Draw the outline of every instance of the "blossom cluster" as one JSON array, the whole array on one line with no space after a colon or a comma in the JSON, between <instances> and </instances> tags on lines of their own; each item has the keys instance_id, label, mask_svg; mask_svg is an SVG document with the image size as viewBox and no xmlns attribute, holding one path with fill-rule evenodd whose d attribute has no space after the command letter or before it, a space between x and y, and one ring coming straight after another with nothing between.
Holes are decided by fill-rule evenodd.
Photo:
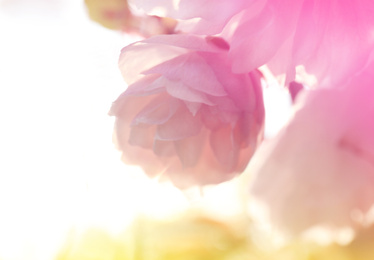
<instances>
[{"instance_id":1,"label":"blossom cluster","mask_svg":"<svg viewBox=\"0 0 374 260\"><path fill-rule=\"evenodd\" d=\"M119 67L128 88L113 104L110 114L116 117L114 139L126 163L140 165L149 176L160 176L168 179L181 188L199 185L216 184L233 178L250 164L249 171L253 176L250 189L253 200L262 204L270 221L278 228L293 234L302 232L316 225L324 225L330 228L356 227L370 222L370 212L374 203L374 107L372 86L374 71L372 52L374 45L374 2L370 0L198 0L130 0L129 5L132 9L150 16L173 20L176 24L171 34L157 34L127 46L121 51ZM275 138L268 140L255 152L262 141L265 117L262 90L269 82L269 75L283 78L279 87L295 86L296 81L308 88L296 98L293 115L288 124ZM310 77L315 79L311 84Z\"/></svg>"}]
</instances>

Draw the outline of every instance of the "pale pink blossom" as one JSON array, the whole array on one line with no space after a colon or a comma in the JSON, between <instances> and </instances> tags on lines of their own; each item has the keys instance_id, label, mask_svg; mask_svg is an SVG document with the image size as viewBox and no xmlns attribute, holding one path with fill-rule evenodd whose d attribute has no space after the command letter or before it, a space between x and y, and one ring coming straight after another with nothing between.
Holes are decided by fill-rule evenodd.
<instances>
[{"instance_id":1,"label":"pale pink blossom","mask_svg":"<svg viewBox=\"0 0 374 260\"><path fill-rule=\"evenodd\" d=\"M298 108L289 124L281 131L277 137L269 141L259 148L249 167L254 176L251 186L252 201L262 205L267 217L276 228L291 234L298 234L312 227L323 226L335 230L345 227L356 227L370 220L368 213L374 204L374 66L372 65L362 74L354 78L342 88L320 89L308 92L299 100Z\"/></svg>"},{"instance_id":2,"label":"pale pink blossom","mask_svg":"<svg viewBox=\"0 0 374 260\"><path fill-rule=\"evenodd\" d=\"M351 0L344 1L336 0L268 0L259 14L254 16L249 8L241 17L230 41L230 55L233 59L233 72L240 73L249 71L262 65L267 64L275 74L286 73L290 82L294 79L296 66L300 65L304 66L307 72L316 76L320 83L325 82L335 83L343 80L354 72L362 68L370 51L374 45L374 2L370 0L357 1Z\"/></svg>"},{"instance_id":3,"label":"pale pink blossom","mask_svg":"<svg viewBox=\"0 0 374 260\"><path fill-rule=\"evenodd\" d=\"M368 54L374 46L374 1L370 0L237 0L142 0L132 0L133 4L150 13L154 11L161 15L178 19L179 23L177 30L205 35L219 35L227 40L231 46L229 55L233 62L232 69L234 73L247 73L263 65L267 64L275 75L286 74L288 83L295 79L296 67L303 66L307 73L314 75L320 83L324 82L334 84L349 77L354 72L362 68L366 61Z\"/></svg>"},{"instance_id":4,"label":"pale pink blossom","mask_svg":"<svg viewBox=\"0 0 374 260\"><path fill-rule=\"evenodd\" d=\"M215 37L201 37L186 35L154 36L123 48L119 63L122 74L129 87L114 103L110 113L116 117L115 138L118 147L123 153L123 159L126 163L140 165L149 176L163 175L169 178L177 186L183 188L193 185L203 185L217 183L228 180L244 170L262 136L264 115L260 75L257 71L241 74L233 74L230 69L231 65L227 56L229 46L222 39Z\"/></svg>"}]
</instances>

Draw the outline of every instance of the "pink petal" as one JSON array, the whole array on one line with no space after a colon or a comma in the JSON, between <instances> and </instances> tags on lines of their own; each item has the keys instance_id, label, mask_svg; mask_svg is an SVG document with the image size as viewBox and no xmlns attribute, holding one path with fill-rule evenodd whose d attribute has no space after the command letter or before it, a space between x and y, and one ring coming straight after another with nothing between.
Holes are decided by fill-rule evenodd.
<instances>
[{"instance_id":1,"label":"pink petal","mask_svg":"<svg viewBox=\"0 0 374 260\"><path fill-rule=\"evenodd\" d=\"M216 56L210 55L206 58L209 65L215 73L218 80L224 87L227 94L228 99L232 101L235 105L235 106L241 110L248 111L253 111L258 104L257 103L262 101L262 96L257 95L259 94L257 89L261 87L261 76L257 70L244 74L233 74L230 67L231 63L228 61L227 57L215 55ZM258 91L261 93L261 89Z\"/></svg>"},{"instance_id":2,"label":"pink petal","mask_svg":"<svg viewBox=\"0 0 374 260\"><path fill-rule=\"evenodd\" d=\"M134 95L139 96L146 95L150 95L159 93L165 90L164 85L160 76L152 74L153 75L148 75L140 79L129 86L123 94L126 95Z\"/></svg>"},{"instance_id":3,"label":"pink petal","mask_svg":"<svg viewBox=\"0 0 374 260\"><path fill-rule=\"evenodd\" d=\"M350 75L350 71L360 69L365 65L368 54L374 46L373 30L374 32L374 2L366 0L362 1L328 1L314 0L312 4L310 1L305 1L300 17L300 21L294 37L293 52L293 61L295 65L303 64L308 72L314 74L320 81L326 79L330 81L335 82Z\"/></svg>"},{"instance_id":4,"label":"pink petal","mask_svg":"<svg viewBox=\"0 0 374 260\"><path fill-rule=\"evenodd\" d=\"M238 0L234 1L220 0L182 0L177 2L170 0L146 0L140 1L132 0L133 3L148 13L161 16L171 17L182 20L188 20L192 18L201 18L206 25L200 25L192 32L204 34L215 34L219 33L231 17L242 10L246 6L250 6L255 0ZM158 7L162 6L162 8Z\"/></svg>"},{"instance_id":5,"label":"pink petal","mask_svg":"<svg viewBox=\"0 0 374 260\"><path fill-rule=\"evenodd\" d=\"M258 133L260 123L259 125L256 121L255 115L250 113L243 113L239 119L237 121L235 126L233 130L233 141L238 147L243 148L250 146L255 147L256 147L257 138L252 135L252 133Z\"/></svg>"},{"instance_id":6,"label":"pink petal","mask_svg":"<svg viewBox=\"0 0 374 260\"><path fill-rule=\"evenodd\" d=\"M178 140L186 138L197 135L201 131L202 124L199 117L197 116L194 117L188 110L188 109L184 107L180 107L177 112L173 116L173 117L164 124L158 126L157 128L156 139L168 141L166 140Z\"/></svg>"},{"instance_id":7,"label":"pink petal","mask_svg":"<svg viewBox=\"0 0 374 260\"><path fill-rule=\"evenodd\" d=\"M227 112L233 114L239 113L240 111L239 107L236 104L233 100L227 97L212 97L210 98L215 105L216 103L216 106L210 108L211 111L219 117L223 114L220 113Z\"/></svg>"},{"instance_id":8,"label":"pink petal","mask_svg":"<svg viewBox=\"0 0 374 260\"><path fill-rule=\"evenodd\" d=\"M238 159L238 149L235 145L232 138L232 128L228 125L211 132L210 139L210 145L213 152L218 162L228 171L232 171L236 168L236 164Z\"/></svg>"},{"instance_id":9,"label":"pink petal","mask_svg":"<svg viewBox=\"0 0 374 260\"><path fill-rule=\"evenodd\" d=\"M154 155L152 150L142 148L137 146L133 146L128 143L130 128L128 123L120 119L122 118L117 118L116 120L114 136L113 135L114 142L117 146L122 152L122 159L126 164L133 165L140 165L147 174L151 177L158 175L165 167L158 158Z\"/></svg>"},{"instance_id":10,"label":"pink petal","mask_svg":"<svg viewBox=\"0 0 374 260\"><path fill-rule=\"evenodd\" d=\"M220 33L224 27L225 27L232 17L242 11L245 7L252 8L253 3L257 1L252 0L242 1L243 0L235 1L231 1L223 0L219 1L207 0L203 1L195 0L191 1L185 0L181 2L180 7L186 15L181 19L189 19L193 18L198 19L196 23L192 26L187 27L186 25L191 22L191 20L183 21L183 20L178 24L176 29L196 34L213 35ZM190 13L186 13L186 10L191 9Z\"/></svg>"},{"instance_id":11,"label":"pink petal","mask_svg":"<svg viewBox=\"0 0 374 260\"><path fill-rule=\"evenodd\" d=\"M142 109L135 117L132 122L132 125L143 124L153 125L155 124L160 125L158 124L163 124L169 120L176 112L180 104L179 104L178 100L173 99L166 95L160 95L149 102L149 104Z\"/></svg>"},{"instance_id":12,"label":"pink petal","mask_svg":"<svg viewBox=\"0 0 374 260\"><path fill-rule=\"evenodd\" d=\"M216 73L212 69L200 55L193 53L188 53L188 54L179 56L175 58L154 67L144 72L146 74L151 74L156 73L161 74L171 80L180 80L189 87L204 93L215 96L225 96L226 92L221 83L217 80Z\"/></svg>"},{"instance_id":13,"label":"pink petal","mask_svg":"<svg viewBox=\"0 0 374 260\"><path fill-rule=\"evenodd\" d=\"M131 129L129 138L128 142L130 145L137 146L144 148L146 148L151 149L153 145L153 140L155 132L155 127L151 127L148 125L135 125L137 126L132 126Z\"/></svg>"},{"instance_id":14,"label":"pink petal","mask_svg":"<svg viewBox=\"0 0 374 260\"><path fill-rule=\"evenodd\" d=\"M123 77L129 86L130 85L145 76L141 73L147 70L152 67L165 61L187 52L188 50L164 44L149 44L142 42L137 42L126 47L122 49L119 60L119 67Z\"/></svg>"},{"instance_id":15,"label":"pink petal","mask_svg":"<svg viewBox=\"0 0 374 260\"><path fill-rule=\"evenodd\" d=\"M152 96L128 96L123 93L117 98L117 100L113 102L112 106L109 112L109 115L115 116L120 118L124 121L128 122L129 126L131 124L130 123L133 119L138 111L144 108L154 97Z\"/></svg>"},{"instance_id":16,"label":"pink petal","mask_svg":"<svg viewBox=\"0 0 374 260\"><path fill-rule=\"evenodd\" d=\"M184 20L180 20L175 28L175 31L180 32L186 32L199 35L215 35L221 32L229 20L223 20L219 23L213 22L215 21L210 21L200 18L192 18L194 19Z\"/></svg>"},{"instance_id":17,"label":"pink petal","mask_svg":"<svg viewBox=\"0 0 374 260\"><path fill-rule=\"evenodd\" d=\"M184 103L192 115L195 116L202 106L202 104L200 103L191 102L187 101L184 101Z\"/></svg>"},{"instance_id":18,"label":"pink petal","mask_svg":"<svg viewBox=\"0 0 374 260\"><path fill-rule=\"evenodd\" d=\"M162 35L149 38L141 42L137 42L122 49L119 61L119 67L123 77L129 86L143 77L143 72L148 70L164 62L191 51L200 51L216 53L220 52L222 53L227 51L207 40L206 41L205 37L201 37L189 35ZM205 72L209 73L209 78L214 79L212 74L205 66L200 66ZM219 89L215 91L220 95ZM194 82L197 80L190 79ZM207 87L210 85L206 83ZM149 74L153 72L148 72Z\"/></svg>"},{"instance_id":19,"label":"pink petal","mask_svg":"<svg viewBox=\"0 0 374 260\"><path fill-rule=\"evenodd\" d=\"M204 126L210 130L215 130L220 127L222 126L222 122L217 115L218 111L217 108L211 109L213 107L204 107L201 109L201 113L202 121L204 124Z\"/></svg>"},{"instance_id":20,"label":"pink petal","mask_svg":"<svg viewBox=\"0 0 374 260\"><path fill-rule=\"evenodd\" d=\"M260 14L253 18L252 17L252 9L245 10L249 13L248 15L244 14L243 19L240 23L233 36L231 43L230 54L233 59L233 63L232 68L234 73L242 73L249 72L267 63L276 53L282 44L287 38L291 36L295 28L300 8L302 1L284 0L274 0L266 2L267 4Z\"/></svg>"},{"instance_id":21,"label":"pink petal","mask_svg":"<svg viewBox=\"0 0 374 260\"><path fill-rule=\"evenodd\" d=\"M206 37L189 34L176 34L172 35L160 35L151 37L147 39L143 40L144 43L165 45L170 46L179 47L183 49L187 49L191 51L196 51L216 53L223 53L227 52L227 49L222 48L208 40L206 40Z\"/></svg>"},{"instance_id":22,"label":"pink petal","mask_svg":"<svg viewBox=\"0 0 374 260\"><path fill-rule=\"evenodd\" d=\"M171 141L154 140L153 147L153 151L155 154L156 155L160 157L169 157L174 156L176 152L175 150L174 143Z\"/></svg>"},{"instance_id":23,"label":"pink petal","mask_svg":"<svg viewBox=\"0 0 374 260\"><path fill-rule=\"evenodd\" d=\"M195 90L187 86L181 82L175 81L168 81L167 86L166 84L166 89L169 94L174 97L185 101L204 104L212 106L215 105L205 94Z\"/></svg>"},{"instance_id":24,"label":"pink petal","mask_svg":"<svg viewBox=\"0 0 374 260\"><path fill-rule=\"evenodd\" d=\"M359 227L362 223L352 218L352 212L358 212L365 217L374 204L374 132L373 79L374 66L372 64L367 71L340 88L322 89L304 93L304 99L298 99L299 103L293 119L285 129L274 139L269 141L257 151L249 170L255 174L251 189L252 197L263 204L268 211L273 225L282 231L289 234L299 234L315 226L326 226L334 230L347 227Z\"/></svg>"},{"instance_id":25,"label":"pink petal","mask_svg":"<svg viewBox=\"0 0 374 260\"><path fill-rule=\"evenodd\" d=\"M205 158L200 158L202 150L205 140L204 141L205 136L200 134L192 137L180 140L174 142L177 154L184 168L194 167L200 159L204 159Z\"/></svg>"},{"instance_id":26,"label":"pink petal","mask_svg":"<svg viewBox=\"0 0 374 260\"><path fill-rule=\"evenodd\" d=\"M218 162L206 139L205 141L200 143L201 150L200 159L198 159L197 164L192 167L186 167L182 164L181 160L174 160L165 171L165 175L173 182L173 184L182 189L187 188L191 186L198 185L216 184L233 178L237 174L229 171ZM205 139L209 135L209 131L203 129L200 136Z\"/></svg>"}]
</instances>

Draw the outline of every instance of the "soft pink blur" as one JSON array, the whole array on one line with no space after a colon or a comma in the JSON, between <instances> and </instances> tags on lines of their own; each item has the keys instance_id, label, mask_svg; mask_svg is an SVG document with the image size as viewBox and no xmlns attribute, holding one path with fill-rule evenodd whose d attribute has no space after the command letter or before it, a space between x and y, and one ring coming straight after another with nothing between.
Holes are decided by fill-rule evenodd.
<instances>
[{"instance_id":1,"label":"soft pink blur","mask_svg":"<svg viewBox=\"0 0 374 260\"><path fill-rule=\"evenodd\" d=\"M374 44L374 2L370 0L358 1L349 0L345 1L306 0L292 1L271 0L267 2L265 6L259 14L254 17L243 15L232 37L230 55L234 59L233 70L240 73L251 70L266 63L275 74L287 73L288 80L294 80L295 66L303 65L308 73L314 74L320 83L325 82L335 83L350 76L355 71L361 68L365 64L367 56Z\"/></svg>"},{"instance_id":2,"label":"soft pink blur","mask_svg":"<svg viewBox=\"0 0 374 260\"><path fill-rule=\"evenodd\" d=\"M247 73L265 64L270 68L275 75L286 74L286 84L294 80L297 66L303 66L308 74L313 74L317 79L319 83L329 83L334 84L346 79L365 65L368 54L374 46L374 1L370 0L357 1L353 0L261 0L235 1L223 0L217 1L207 0L201 1L193 0L184 0L178 1L168 0L148 1L132 0L131 2L138 7L148 12L175 18L180 21L176 29L188 33L195 33L203 35L218 35L226 39L231 46L229 55L232 60L232 72L237 73ZM299 75L298 79L306 84L306 79Z\"/></svg>"},{"instance_id":3,"label":"soft pink blur","mask_svg":"<svg viewBox=\"0 0 374 260\"><path fill-rule=\"evenodd\" d=\"M174 184L182 188L194 185L203 185L217 183L233 178L236 174L244 170L262 136L264 116L260 75L257 71L244 74L232 74L227 54L229 46L221 38L181 35L153 37L126 47L122 51L119 64L125 80L131 85L113 104L111 114L116 116L115 138L119 149L123 151L123 160L127 163L140 165L149 176L163 175L171 179Z\"/></svg>"},{"instance_id":4,"label":"soft pink blur","mask_svg":"<svg viewBox=\"0 0 374 260\"><path fill-rule=\"evenodd\" d=\"M251 191L254 200L261 202L268 212L270 220L277 228L290 233L299 233L309 228L319 225L334 229L346 227L357 227L373 220L368 214L374 203L374 105L373 98L374 66L370 65L365 72L354 78L342 88L323 89L307 92L303 99L298 101L298 109L290 123L274 140L270 140L259 149L249 168L255 176L252 184Z\"/></svg>"}]
</instances>

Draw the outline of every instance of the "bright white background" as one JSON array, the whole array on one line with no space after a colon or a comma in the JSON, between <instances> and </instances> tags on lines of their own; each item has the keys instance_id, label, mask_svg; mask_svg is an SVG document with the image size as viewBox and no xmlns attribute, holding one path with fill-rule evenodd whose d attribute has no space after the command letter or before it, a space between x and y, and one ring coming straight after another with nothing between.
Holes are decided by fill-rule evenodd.
<instances>
[{"instance_id":1,"label":"bright white background","mask_svg":"<svg viewBox=\"0 0 374 260\"><path fill-rule=\"evenodd\" d=\"M119 230L130 222L139 211L153 211L162 212L163 193L157 192L158 187L152 182L147 182L137 169L124 166L119 160L120 155L114 148L111 141L113 120L107 114L112 101L126 88L116 66L119 53L128 40L125 36L105 29L88 20L82 1L36 0L32 1L4 0L0 2L0 184L0 259L49 259L71 228L83 228L94 225L113 230ZM185 206L182 195L178 204L171 201L167 207L177 210Z\"/></svg>"}]
</instances>

